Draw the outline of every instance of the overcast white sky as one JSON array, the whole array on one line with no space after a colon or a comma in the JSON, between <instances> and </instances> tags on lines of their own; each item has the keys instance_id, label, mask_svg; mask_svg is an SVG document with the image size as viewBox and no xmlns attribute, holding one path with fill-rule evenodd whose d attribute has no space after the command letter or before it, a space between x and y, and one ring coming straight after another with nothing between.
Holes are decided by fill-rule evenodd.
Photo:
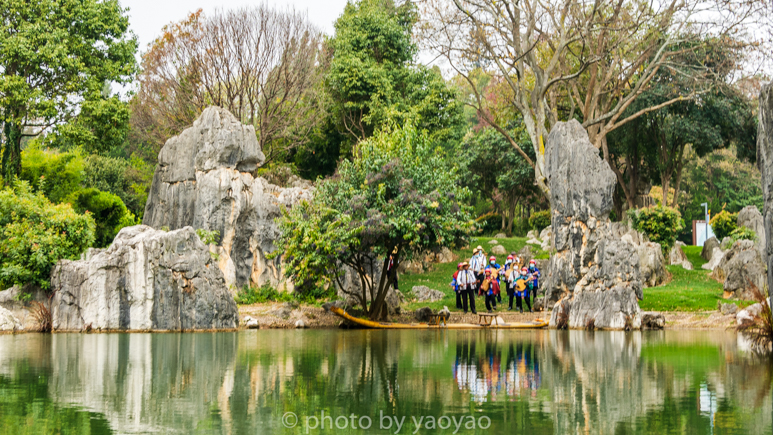
<instances>
[{"instance_id":1,"label":"overcast white sky","mask_svg":"<svg viewBox=\"0 0 773 435\"><path fill-rule=\"evenodd\" d=\"M130 23L132 31L138 36L141 52L145 51L148 43L154 40L160 33L161 28L166 24L183 19L187 14L200 8L206 13L219 8L227 9L259 4L260 0L190 0L186 1L174 0L119 0L122 5L129 8ZM333 22L341 15L347 0L268 0L267 3L280 6L293 7L297 10L307 12L310 20L328 35L333 33Z\"/></svg>"}]
</instances>

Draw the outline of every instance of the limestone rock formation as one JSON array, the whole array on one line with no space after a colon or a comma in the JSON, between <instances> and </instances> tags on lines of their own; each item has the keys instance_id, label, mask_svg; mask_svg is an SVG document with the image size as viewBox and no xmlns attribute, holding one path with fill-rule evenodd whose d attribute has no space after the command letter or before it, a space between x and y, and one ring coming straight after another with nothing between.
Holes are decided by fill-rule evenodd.
<instances>
[{"instance_id":1,"label":"limestone rock formation","mask_svg":"<svg viewBox=\"0 0 773 435\"><path fill-rule=\"evenodd\" d=\"M751 205L745 207L738 213L737 222L737 227L745 227L754 231L756 235L755 245L764 261L766 257L765 249L766 243L766 239L762 214L761 214L756 206Z\"/></svg>"},{"instance_id":2,"label":"limestone rock formation","mask_svg":"<svg viewBox=\"0 0 773 435\"><path fill-rule=\"evenodd\" d=\"M430 307L421 307L414 312L415 319L419 322L428 322L430 318L430 316L435 313L434 312Z\"/></svg>"},{"instance_id":3,"label":"limestone rock formation","mask_svg":"<svg viewBox=\"0 0 773 435\"><path fill-rule=\"evenodd\" d=\"M705 241L701 251L701 256L704 260L709 261L711 260L715 248L720 248L720 244L716 237L711 237Z\"/></svg>"},{"instance_id":4,"label":"limestone rock formation","mask_svg":"<svg viewBox=\"0 0 773 435\"><path fill-rule=\"evenodd\" d=\"M266 260L266 255L274 250L274 242L279 236L279 229L273 219L280 217L282 207L289 207L302 199L311 199L311 188L298 180L293 181L294 187L284 188L276 186L257 176L257 168L266 160L257 141L254 128L240 123L229 111L216 107L208 107L192 126L167 141L160 153L142 223L158 229L165 227L173 230L188 226L219 232L216 249L218 264L224 274L227 285L233 290L249 284L259 286L268 283L278 288L292 290L292 284L283 277L281 259Z\"/></svg>"},{"instance_id":5,"label":"limestone rock formation","mask_svg":"<svg viewBox=\"0 0 773 435\"><path fill-rule=\"evenodd\" d=\"M683 242L677 241L674 246L671 250L669 254L669 265L681 265L682 268L686 270L693 270L692 262L690 262L682 248L683 246L687 246Z\"/></svg>"},{"instance_id":6,"label":"limestone rock formation","mask_svg":"<svg viewBox=\"0 0 773 435\"><path fill-rule=\"evenodd\" d=\"M495 245L491 250L491 254L499 256L506 256L507 252L505 248L501 245Z\"/></svg>"},{"instance_id":7,"label":"limestone rock formation","mask_svg":"<svg viewBox=\"0 0 773 435\"><path fill-rule=\"evenodd\" d=\"M753 296L750 283L763 290L766 278L765 265L759 252L751 240L738 240L733 246L722 258L717 267L713 269L711 276L718 281L724 284L725 296L748 300L753 300Z\"/></svg>"},{"instance_id":8,"label":"limestone rock formation","mask_svg":"<svg viewBox=\"0 0 773 435\"><path fill-rule=\"evenodd\" d=\"M645 288L657 286L663 284L670 277L665 267L665 261L660 244L652 242L643 242L637 246L642 284Z\"/></svg>"},{"instance_id":9,"label":"limestone rock formation","mask_svg":"<svg viewBox=\"0 0 773 435\"><path fill-rule=\"evenodd\" d=\"M37 330L39 326L38 321L32 313L34 307L33 303L40 303L49 308L49 294L38 286L29 284L22 287L15 286L0 292L0 307L7 309L21 324L21 329L32 331Z\"/></svg>"},{"instance_id":10,"label":"limestone rock formation","mask_svg":"<svg viewBox=\"0 0 773 435\"><path fill-rule=\"evenodd\" d=\"M643 312L642 315L642 329L650 329L659 330L665 328L665 318L662 313L652 312Z\"/></svg>"},{"instance_id":11,"label":"limestone rock formation","mask_svg":"<svg viewBox=\"0 0 773 435\"><path fill-rule=\"evenodd\" d=\"M769 83L761 89L759 100L759 117L757 141L757 160L761 173L762 187L764 203L763 214L763 220L765 239L765 260L767 268L767 281L769 292L769 306L773 306L773 178L773 84Z\"/></svg>"},{"instance_id":12,"label":"limestone rock formation","mask_svg":"<svg viewBox=\"0 0 773 435\"><path fill-rule=\"evenodd\" d=\"M413 286L412 292L416 298L417 302L434 302L442 299L446 296L444 293L437 290L432 289L426 286Z\"/></svg>"},{"instance_id":13,"label":"limestone rock formation","mask_svg":"<svg viewBox=\"0 0 773 435\"><path fill-rule=\"evenodd\" d=\"M722 260L725 254L719 247L715 247L709 261L701 266L703 269L713 271L719 264Z\"/></svg>"},{"instance_id":14,"label":"limestone rock formation","mask_svg":"<svg viewBox=\"0 0 773 435\"><path fill-rule=\"evenodd\" d=\"M558 316L566 316L568 328L586 328L590 323L601 329L640 328L641 316L637 298L642 299L642 286L638 252L634 244L613 237L612 224L609 219L616 179L608 164L602 160L589 140L585 130L576 120L565 123L558 122L548 137L545 161L545 168L551 192L553 246L556 251L551 258L545 279L546 299L554 306L550 326L558 326Z\"/></svg>"},{"instance_id":15,"label":"limestone rock formation","mask_svg":"<svg viewBox=\"0 0 773 435\"><path fill-rule=\"evenodd\" d=\"M238 324L238 311L232 295L228 291L223 276L208 250L191 227L166 232L142 225L122 228L111 246L97 253L87 260L61 260L53 269L51 287L54 295L50 305L54 330L82 330L87 327L103 330L175 330L236 328Z\"/></svg>"},{"instance_id":16,"label":"limestone rock formation","mask_svg":"<svg viewBox=\"0 0 773 435\"><path fill-rule=\"evenodd\" d=\"M358 275L354 269L349 266L343 266L344 273L336 283L337 295L344 300L347 306L352 307L361 307L359 298L363 293L362 284ZM393 315L401 313L401 304L405 301L405 297L400 291L390 287L385 298L388 314ZM383 263L374 257L367 265L367 276L366 280L371 281L375 280L376 285L370 286L372 292L381 278L381 274L383 267ZM373 300L375 295L368 294L364 296L369 300ZM398 267L398 274L400 269Z\"/></svg>"},{"instance_id":17,"label":"limestone rock formation","mask_svg":"<svg viewBox=\"0 0 773 435\"><path fill-rule=\"evenodd\" d=\"M8 310L0 306L0 331L15 331L24 329L21 322Z\"/></svg>"},{"instance_id":18,"label":"limestone rock formation","mask_svg":"<svg viewBox=\"0 0 773 435\"><path fill-rule=\"evenodd\" d=\"M542 230L539 237L542 241L541 246L542 251L548 251L551 245L550 245L552 238L552 226L549 226Z\"/></svg>"},{"instance_id":19,"label":"limestone rock formation","mask_svg":"<svg viewBox=\"0 0 773 435\"><path fill-rule=\"evenodd\" d=\"M761 314L763 308L761 303L755 303L746 308L739 311L736 315L736 322L737 326L745 326L751 324L755 322L755 318Z\"/></svg>"}]
</instances>

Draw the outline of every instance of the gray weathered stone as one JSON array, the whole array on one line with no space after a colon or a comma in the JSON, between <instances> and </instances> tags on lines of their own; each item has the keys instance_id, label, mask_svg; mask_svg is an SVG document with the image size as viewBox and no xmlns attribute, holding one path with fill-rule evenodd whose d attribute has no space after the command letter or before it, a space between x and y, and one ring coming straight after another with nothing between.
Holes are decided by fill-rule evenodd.
<instances>
[{"instance_id":1,"label":"gray weathered stone","mask_svg":"<svg viewBox=\"0 0 773 435\"><path fill-rule=\"evenodd\" d=\"M643 242L637 246L642 284L645 287L653 287L662 284L668 279L669 275L665 267L665 261L660 244L652 242Z\"/></svg>"},{"instance_id":2,"label":"gray weathered stone","mask_svg":"<svg viewBox=\"0 0 773 435\"><path fill-rule=\"evenodd\" d=\"M344 272L340 279L336 281L336 287L338 296L343 299L348 306L353 307L361 307L359 299L364 293L359 275L350 266L343 266ZM401 304L406 300L401 291L389 287L385 299L388 315L401 314ZM374 257L366 266L367 272L365 280L376 284L369 286L372 292L380 280L383 267L383 262L379 259ZM369 293L365 296L370 302L375 296Z\"/></svg>"},{"instance_id":3,"label":"gray weathered stone","mask_svg":"<svg viewBox=\"0 0 773 435\"><path fill-rule=\"evenodd\" d=\"M421 322L425 322L429 321L430 317L434 312L433 311L430 307L421 307L414 312L414 315L417 321Z\"/></svg>"},{"instance_id":4,"label":"gray weathered stone","mask_svg":"<svg viewBox=\"0 0 773 435\"><path fill-rule=\"evenodd\" d=\"M413 293L416 298L417 302L434 302L442 299L446 296L444 293L437 290L432 289L426 286L420 285L422 286L415 286L411 289Z\"/></svg>"},{"instance_id":5,"label":"gray weathered stone","mask_svg":"<svg viewBox=\"0 0 773 435\"><path fill-rule=\"evenodd\" d=\"M773 84L769 83L762 88L759 97L759 116L757 140L757 161L760 168L764 203L763 212L763 219L765 238L765 258L767 269L767 281L769 292L769 306L773 307Z\"/></svg>"},{"instance_id":6,"label":"gray weathered stone","mask_svg":"<svg viewBox=\"0 0 773 435\"><path fill-rule=\"evenodd\" d=\"M746 326L750 324L754 323L756 317L760 315L762 311L762 303L755 303L746 308L739 311L736 315L736 322L737 326Z\"/></svg>"},{"instance_id":7,"label":"gray weathered stone","mask_svg":"<svg viewBox=\"0 0 773 435\"><path fill-rule=\"evenodd\" d=\"M736 314L738 310L738 306L736 304L732 303L723 303L720 301L718 301L718 309L722 315L732 315Z\"/></svg>"},{"instance_id":8,"label":"gray weathered stone","mask_svg":"<svg viewBox=\"0 0 773 435\"><path fill-rule=\"evenodd\" d=\"M739 240L733 244L732 248L726 252L722 259L713 271L711 276L719 282L724 283L723 287L726 295L745 300L754 300L750 283L762 291L764 287L766 276L765 265L759 252L751 240Z\"/></svg>"},{"instance_id":9,"label":"gray weathered stone","mask_svg":"<svg viewBox=\"0 0 773 435\"><path fill-rule=\"evenodd\" d=\"M308 326L307 322L303 319L300 319L295 322L295 328L298 329L303 329L308 328Z\"/></svg>"},{"instance_id":10,"label":"gray weathered stone","mask_svg":"<svg viewBox=\"0 0 773 435\"><path fill-rule=\"evenodd\" d=\"M550 245L552 238L552 226L548 226L540 232L539 239L542 241L541 246L542 251L548 251L552 245Z\"/></svg>"},{"instance_id":11,"label":"gray weathered stone","mask_svg":"<svg viewBox=\"0 0 773 435\"><path fill-rule=\"evenodd\" d=\"M585 129L575 119L566 123L558 122L548 137L545 159L545 171L551 191L551 223L553 238L551 245L556 251L552 256L545 275L546 303L555 307L557 302L568 310L568 328L584 328L592 322L599 329L641 328L641 315L637 300L642 298L642 284L638 250L634 244L616 238L609 218L616 181L615 175L590 142ZM557 327L559 312L554 307L550 326Z\"/></svg>"},{"instance_id":12,"label":"gray weathered stone","mask_svg":"<svg viewBox=\"0 0 773 435\"><path fill-rule=\"evenodd\" d=\"M527 244L522 249L517 252L517 256L520 258L523 263L523 265L528 266L528 262L535 257L531 246Z\"/></svg>"},{"instance_id":13,"label":"gray weathered stone","mask_svg":"<svg viewBox=\"0 0 773 435\"><path fill-rule=\"evenodd\" d=\"M0 331L15 331L23 329L22 323L8 310L0 306Z\"/></svg>"},{"instance_id":14,"label":"gray weathered stone","mask_svg":"<svg viewBox=\"0 0 773 435\"><path fill-rule=\"evenodd\" d=\"M496 245L491 249L491 253L494 255L507 255L507 252L505 248L501 245Z\"/></svg>"},{"instance_id":15,"label":"gray weathered stone","mask_svg":"<svg viewBox=\"0 0 773 435\"><path fill-rule=\"evenodd\" d=\"M448 322L451 316L451 313L447 306L444 306L442 310L438 311L438 314L440 318L441 319L446 323Z\"/></svg>"},{"instance_id":16,"label":"gray weathered stone","mask_svg":"<svg viewBox=\"0 0 773 435\"><path fill-rule=\"evenodd\" d=\"M766 240L763 217L759 210L756 206L751 205L745 207L738 213L737 220L737 227L745 227L754 231L756 236L755 245L762 257L764 263L766 258L765 248L766 244Z\"/></svg>"},{"instance_id":17,"label":"gray weathered stone","mask_svg":"<svg viewBox=\"0 0 773 435\"><path fill-rule=\"evenodd\" d=\"M701 257L706 261L710 261L713 255L714 248L720 248L720 244L716 237L712 237L704 242L701 253Z\"/></svg>"},{"instance_id":18,"label":"gray weathered stone","mask_svg":"<svg viewBox=\"0 0 773 435\"><path fill-rule=\"evenodd\" d=\"M34 302L40 303L50 309L49 296L51 295L36 285L28 284L22 287L15 286L0 292L0 306L10 311L17 320L21 323L24 330L32 331L37 330L39 326L38 321L32 313Z\"/></svg>"},{"instance_id":19,"label":"gray weathered stone","mask_svg":"<svg viewBox=\"0 0 773 435\"><path fill-rule=\"evenodd\" d=\"M451 263L456 259L456 255L447 247L443 247L439 252L435 254L435 261L438 263Z\"/></svg>"},{"instance_id":20,"label":"gray weathered stone","mask_svg":"<svg viewBox=\"0 0 773 435\"><path fill-rule=\"evenodd\" d=\"M488 242L488 243L492 245L495 245L499 243L496 239L493 239Z\"/></svg>"},{"instance_id":21,"label":"gray weathered stone","mask_svg":"<svg viewBox=\"0 0 773 435\"><path fill-rule=\"evenodd\" d=\"M709 261L701 266L703 269L712 271L719 265L723 258L725 254L719 247L715 247L713 251L712 255Z\"/></svg>"},{"instance_id":22,"label":"gray weathered stone","mask_svg":"<svg viewBox=\"0 0 773 435\"><path fill-rule=\"evenodd\" d=\"M63 260L57 263L52 273L51 288L54 295L50 306L54 330L82 330L86 328L105 330L178 330L236 328L238 323L237 307L225 284L222 273L213 260L209 251L191 227L168 232L154 229L148 226L140 225L124 228L119 232L111 246L86 260Z\"/></svg>"},{"instance_id":23,"label":"gray weathered stone","mask_svg":"<svg viewBox=\"0 0 773 435\"><path fill-rule=\"evenodd\" d=\"M502 239L507 238L507 235L504 233L498 233L493 237L496 239Z\"/></svg>"},{"instance_id":24,"label":"gray weathered stone","mask_svg":"<svg viewBox=\"0 0 773 435\"><path fill-rule=\"evenodd\" d=\"M179 229L186 226L219 232L220 236L214 249L218 256L218 265L224 274L227 285L234 291L241 286L270 284L280 289L293 290L292 283L283 276L281 258L267 260L265 255L275 250L274 242L279 236L279 229L274 219L281 216L281 209L311 197L311 191L307 186L296 183L299 187L281 188L257 176L257 170L264 160L264 156L258 144L254 128L241 123L225 109L209 106L193 124L178 135L168 140L160 152L143 219L144 224L157 228Z\"/></svg>"},{"instance_id":25,"label":"gray weathered stone","mask_svg":"<svg viewBox=\"0 0 773 435\"><path fill-rule=\"evenodd\" d=\"M720 248L724 251L725 251L729 250L734 242L732 238L728 236L725 236L720 243Z\"/></svg>"},{"instance_id":26,"label":"gray weathered stone","mask_svg":"<svg viewBox=\"0 0 773 435\"><path fill-rule=\"evenodd\" d=\"M642 319L642 329L650 329L659 330L665 328L665 318L662 313L654 312L643 312L641 317Z\"/></svg>"},{"instance_id":27,"label":"gray weathered stone","mask_svg":"<svg viewBox=\"0 0 773 435\"><path fill-rule=\"evenodd\" d=\"M688 258L682 249L683 246L687 246L683 242L677 241L670 251L669 254L669 265L681 265Z\"/></svg>"}]
</instances>

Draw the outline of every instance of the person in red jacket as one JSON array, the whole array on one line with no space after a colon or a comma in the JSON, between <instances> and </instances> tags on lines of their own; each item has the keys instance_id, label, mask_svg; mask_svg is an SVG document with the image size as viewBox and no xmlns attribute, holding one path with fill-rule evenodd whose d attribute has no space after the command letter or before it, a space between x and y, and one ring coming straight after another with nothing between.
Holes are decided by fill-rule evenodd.
<instances>
[{"instance_id":1,"label":"person in red jacket","mask_svg":"<svg viewBox=\"0 0 773 435\"><path fill-rule=\"evenodd\" d=\"M496 303L497 297L500 293L500 286L498 280L492 276L492 272L490 268L485 271L485 277L484 282L481 287L485 293L485 301L486 307L488 312L491 313L493 309L496 309Z\"/></svg>"},{"instance_id":2,"label":"person in red jacket","mask_svg":"<svg viewBox=\"0 0 773 435\"><path fill-rule=\"evenodd\" d=\"M457 263L457 269L452 277L451 286L453 288L456 295L456 309L463 309L462 300L462 295L460 290L460 286L457 279L460 271L463 267L463 263Z\"/></svg>"}]
</instances>

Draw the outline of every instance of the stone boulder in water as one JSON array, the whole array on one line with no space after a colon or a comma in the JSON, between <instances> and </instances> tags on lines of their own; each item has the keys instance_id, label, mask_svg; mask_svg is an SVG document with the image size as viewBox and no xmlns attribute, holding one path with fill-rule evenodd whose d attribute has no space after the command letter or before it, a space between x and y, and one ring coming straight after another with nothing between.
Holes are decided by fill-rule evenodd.
<instances>
[{"instance_id":1,"label":"stone boulder in water","mask_svg":"<svg viewBox=\"0 0 773 435\"><path fill-rule=\"evenodd\" d=\"M208 107L192 126L167 141L160 153L142 223L158 229L165 227L173 230L188 226L220 233L217 243L218 264L224 274L227 285L233 290L251 284L257 286L268 284L292 291L292 284L283 277L281 258L267 260L266 255L275 249L274 244L280 234L274 219L280 217L282 207L289 207L301 200L311 198L311 186L299 180L292 181L293 187L284 188L276 186L257 176L257 169L266 160L256 139L254 127L242 124L229 111L216 107Z\"/></svg>"},{"instance_id":2,"label":"stone boulder in water","mask_svg":"<svg viewBox=\"0 0 773 435\"><path fill-rule=\"evenodd\" d=\"M637 299L642 298L642 282L639 267L639 254L635 245L616 238L609 218L616 179L608 164L599 157L598 151L590 142L584 128L575 119L566 123L558 122L548 137L545 168L551 192L553 247L556 251L551 258L545 280L546 300L562 310L554 309L551 318L551 326L557 326L559 311L564 311L568 328L584 328L591 324L598 328L613 329L640 328L641 316Z\"/></svg>"},{"instance_id":3,"label":"stone boulder in water","mask_svg":"<svg viewBox=\"0 0 773 435\"><path fill-rule=\"evenodd\" d=\"M168 232L141 225L123 228L109 248L95 252L87 259L73 261L59 260L52 273L52 290L51 313L54 330L81 330L90 328L104 330L176 330L237 328L238 314L236 303L226 287L222 273L213 260L209 250L190 227Z\"/></svg>"}]
</instances>

